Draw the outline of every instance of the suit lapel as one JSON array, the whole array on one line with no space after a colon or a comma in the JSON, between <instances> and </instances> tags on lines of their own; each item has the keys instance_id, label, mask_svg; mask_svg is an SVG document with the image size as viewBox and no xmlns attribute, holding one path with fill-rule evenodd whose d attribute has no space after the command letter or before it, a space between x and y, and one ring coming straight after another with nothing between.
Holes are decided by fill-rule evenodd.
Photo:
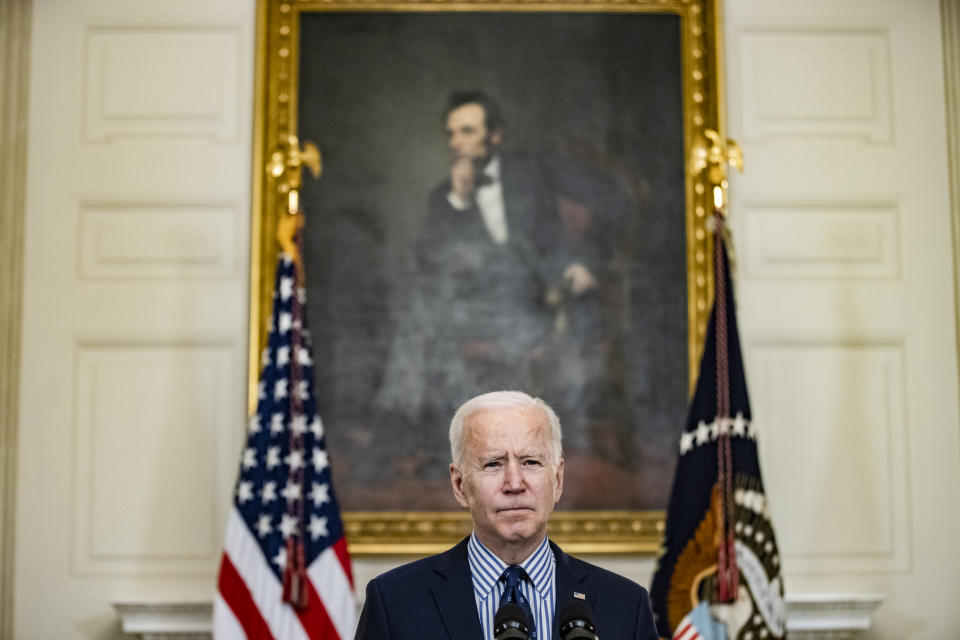
<instances>
[{"instance_id":1,"label":"suit lapel","mask_svg":"<svg viewBox=\"0 0 960 640\"><path fill-rule=\"evenodd\" d=\"M551 542L551 546L554 552L556 562L555 585L556 593L553 628L553 640L560 640L559 629L559 615L564 605L574 598L574 593L582 593L585 597L585 601L592 611L595 607L597 594L587 590L584 584L590 570L589 565L577 561L562 551L555 543Z\"/></svg>"},{"instance_id":2,"label":"suit lapel","mask_svg":"<svg viewBox=\"0 0 960 640\"><path fill-rule=\"evenodd\" d=\"M531 228L531 221L536 217L532 215L536 205L536 189L535 178L525 169L523 162L509 156L505 157L501 156L501 171L500 180L503 192L504 206L511 238L524 238L537 231Z\"/></svg>"},{"instance_id":3,"label":"suit lapel","mask_svg":"<svg viewBox=\"0 0 960 640\"><path fill-rule=\"evenodd\" d=\"M473 639L482 640L482 630L477 609L467 555L467 538L460 543L439 556L434 566L436 577L431 587L431 592L450 639L455 640Z\"/></svg>"}]
</instances>

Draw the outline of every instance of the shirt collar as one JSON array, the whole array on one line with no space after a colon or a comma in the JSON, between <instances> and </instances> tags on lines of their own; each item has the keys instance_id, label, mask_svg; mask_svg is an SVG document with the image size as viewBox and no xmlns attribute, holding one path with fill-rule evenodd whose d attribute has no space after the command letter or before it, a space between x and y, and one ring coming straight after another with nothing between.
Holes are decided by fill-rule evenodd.
<instances>
[{"instance_id":1,"label":"shirt collar","mask_svg":"<svg viewBox=\"0 0 960 640\"><path fill-rule=\"evenodd\" d=\"M473 531L468 542L468 557L475 593L480 599L486 599L508 565L492 553L477 537ZM549 596L549 583L555 562L553 552L549 544L549 539L546 535L543 541L520 565L524 570L541 598Z\"/></svg>"},{"instance_id":2,"label":"shirt collar","mask_svg":"<svg viewBox=\"0 0 960 640\"><path fill-rule=\"evenodd\" d=\"M483 170L484 175L490 179L493 184L500 180L500 160L498 155L494 155L486 165Z\"/></svg>"}]
</instances>

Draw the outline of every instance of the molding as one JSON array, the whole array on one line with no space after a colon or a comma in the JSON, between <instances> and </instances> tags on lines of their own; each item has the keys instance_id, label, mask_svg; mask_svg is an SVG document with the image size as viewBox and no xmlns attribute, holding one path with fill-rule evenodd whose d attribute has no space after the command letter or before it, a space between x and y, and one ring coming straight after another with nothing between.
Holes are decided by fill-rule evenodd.
<instances>
[{"instance_id":1,"label":"molding","mask_svg":"<svg viewBox=\"0 0 960 640\"><path fill-rule=\"evenodd\" d=\"M872 614L884 599L882 594L832 594L810 593L786 597L787 613L787 627L790 637L796 640L806 638L831 639L852 638L870 629ZM144 600L129 599L112 603L114 609L121 621L123 631L128 634L138 635L145 640L199 640L211 637L213 602L200 600L180 601Z\"/></svg>"},{"instance_id":2,"label":"molding","mask_svg":"<svg viewBox=\"0 0 960 640\"><path fill-rule=\"evenodd\" d=\"M960 174L960 92L960 24L960 0L940 0L943 47L948 164L948 177L950 193L950 208L954 279L954 296L957 343L956 363L960 363Z\"/></svg>"},{"instance_id":3,"label":"molding","mask_svg":"<svg viewBox=\"0 0 960 640\"><path fill-rule=\"evenodd\" d=\"M197 640L210 638L212 630L212 601L190 601L126 600L111 603L120 619L123 633L140 636L144 640Z\"/></svg>"},{"instance_id":4,"label":"molding","mask_svg":"<svg viewBox=\"0 0 960 640\"><path fill-rule=\"evenodd\" d=\"M16 500L17 442L24 238L28 102L32 0L10 0L0 3L0 156L5 160L0 165L0 639L13 638L14 557L15 553L14 537Z\"/></svg>"},{"instance_id":5,"label":"molding","mask_svg":"<svg viewBox=\"0 0 960 640\"><path fill-rule=\"evenodd\" d=\"M829 639L851 638L858 634L870 630L872 614L883 601L883 594L829 594L809 593L786 597L788 636L794 640L806 638Z\"/></svg>"}]
</instances>

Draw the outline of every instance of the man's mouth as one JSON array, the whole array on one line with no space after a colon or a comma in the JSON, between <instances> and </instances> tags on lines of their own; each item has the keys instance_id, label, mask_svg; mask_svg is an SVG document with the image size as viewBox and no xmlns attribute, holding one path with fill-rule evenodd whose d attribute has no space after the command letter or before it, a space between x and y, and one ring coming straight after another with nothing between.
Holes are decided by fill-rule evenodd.
<instances>
[{"instance_id":1,"label":"man's mouth","mask_svg":"<svg viewBox=\"0 0 960 640\"><path fill-rule=\"evenodd\" d=\"M507 507L499 509L497 513L508 514L512 514L524 512L529 512L533 511L533 507L521 506L514 506L512 507Z\"/></svg>"}]
</instances>

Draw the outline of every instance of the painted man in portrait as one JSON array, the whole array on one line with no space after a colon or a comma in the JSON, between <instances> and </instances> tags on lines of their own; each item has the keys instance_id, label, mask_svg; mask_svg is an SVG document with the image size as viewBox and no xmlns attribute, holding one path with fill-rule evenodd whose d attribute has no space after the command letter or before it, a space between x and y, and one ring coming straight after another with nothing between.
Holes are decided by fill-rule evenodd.
<instances>
[{"instance_id":1,"label":"painted man in portrait","mask_svg":"<svg viewBox=\"0 0 960 640\"><path fill-rule=\"evenodd\" d=\"M380 425L391 429L408 424L405 438L432 437L432 430L464 400L484 388L526 388L535 393L582 398L585 377L582 362L558 372L558 338L576 330L580 336L597 332L601 314L592 299L599 283L586 258L571 239L560 216L553 175L542 161L505 150L506 125L498 103L481 91L452 93L444 117L450 153L450 174L430 193L428 213L415 244L413 272L377 401L384 417ZM405 472L436 468L426 445Z\"/></svg>"}]
</instances>

